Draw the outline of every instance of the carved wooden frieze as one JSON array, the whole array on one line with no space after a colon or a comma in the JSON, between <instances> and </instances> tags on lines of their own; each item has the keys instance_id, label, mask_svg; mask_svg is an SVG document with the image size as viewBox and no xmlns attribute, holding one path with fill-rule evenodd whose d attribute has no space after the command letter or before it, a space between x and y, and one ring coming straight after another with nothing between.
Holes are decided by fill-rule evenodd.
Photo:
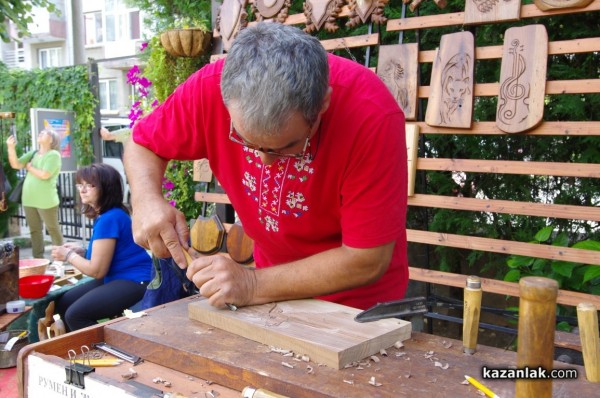
<instances>
[{"instance_id":1,"label":"carved wooden frieze","mask_svg":"<svg viewBox=\"0 0 600 398\"><path fill-rule=\"evenodd\" d=\"M430 84L430 91L425 120L428 125L461 128L467 128L471 126L473 99L474 61L474 38L471 32L465 31L442 36L439 47L434 58Z\"/></svg>"},{"instance_id":2,"label":"carved wooden frieze","mask_svg":"<svg viewBox=\"0 0 600 398\"><path fill-rule=\"evenodd\" d=\"M416 116L417 101L418 71L418 43L412 43L410 44L381 45L379 51L377 74L386 85L403 111L407 120L415 120Z\"/></svg>"},{"instance_id":3,"label":"carved wooden frieze","mask_svg":"<svg viewBox=\"0 0 600 398\"><path fill-rule=\"evenodd\" d=\"M256 16L257 21L262 21L265 19L271 19L271 18L280 23L282 23L287 19L289 8L291 5L291 0L257 0L251 4L253 12Z\"/></svg>"},{"instance_id":4,"label":"carved wooden frieze","mask_svg":"<svg viewBox=\"0 0 600 398\"><path fill-rule=\"evenodd\" d=\"M339 27L336 22L336 19L344 3L344 0L306 0L304 4L304 13L307 19L306 26L304 30L309 33L311 32L318 31L323 27L327 31L331 33L335 32Z\"/></svg>"},{"instance_id":5,"label":"carved wooden frieze","mask_svg":"<svg viewBox=\"0 0 600 398\"><path fill-rule=\"evenodd\" d=\"M390 1L388 0L349 0L349 9L350 11L349 20L346 24L347 27L353 28L357 26L361 23L366 23L370 16L372 22L380 24L385 23L388 19L383 15L385 5Z\"/></svg>"},{"instance_id":6,"label":"carved wooden frieze","mask_svg":"<svg viewBox=\"0 0 600 398\"><path fill-rule=\"evenodd\" d=\"M518 20L520 16L521 0L465 0L464 24L477 24L502 21L511 21Z\"/></svg>"},{"instance_id":7,"label":"carved wooden frieze","mask_svg":"<svg viewBox=\"0 0 600 398\"><path fill-rule=\"evenodd\" d=\"M544 11L549 10L569 8L580 8L585 7L590 4L594 0L533 0L537 8Z\"/></svg>"},{"instance_id":8,"label":"carved wooden frieze","mask_svg":"<svg viewBox=\"0 0 600 398\"><path fill-rule=\"evenodd\" d=\"M539 24L507 29L505 34L500 76L500 85L496 118L496 124L499 129L508 133L518 133L531 129L540 123L543 117L547 62L548 56L548 38L546 29L544 25Z\"/></svg>"},{"instance_id":9,"label":"carved wooden frieze","mask_svg":"<svg viewBox=\"0 0 600 398\"><path fill-rule=\"evenodd\" d=\"M224 0L222 4L219 8L219 12L216 21L216 28L220 35L222 40L224 50L228 51L237 33L247 25L247 13L245 9L246 4L246 0Z\"/></svg>"}]
</instances>

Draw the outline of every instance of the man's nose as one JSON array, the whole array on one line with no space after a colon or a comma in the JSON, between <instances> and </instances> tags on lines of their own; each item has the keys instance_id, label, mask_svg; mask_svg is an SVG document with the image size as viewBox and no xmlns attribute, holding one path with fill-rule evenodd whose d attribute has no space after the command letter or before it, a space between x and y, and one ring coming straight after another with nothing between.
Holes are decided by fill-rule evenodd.
<instances>
[{"instance_id":1,"label":"man's nose","mask_svg":"<svg viewBox=\"0 0 600 398\"><path fill-rule=\"evenodd\" d=\"M259 152L259 156L263 164L268 166L269 165L273 164L279 157L275 155L268 154L263 152Z\"/></svg>"}]
</instances>

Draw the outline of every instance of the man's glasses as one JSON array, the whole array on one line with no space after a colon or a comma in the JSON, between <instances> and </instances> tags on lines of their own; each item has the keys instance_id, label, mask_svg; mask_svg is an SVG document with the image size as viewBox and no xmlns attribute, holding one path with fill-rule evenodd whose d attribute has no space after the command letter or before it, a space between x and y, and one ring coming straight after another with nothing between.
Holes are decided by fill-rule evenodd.
<instances>
[{"instance_id":1,"label":"man's glasses","mask_svg":"<svg viewBox=\"0 0 600 398\"><path fill-rule=\"evenodd\" d=\"M312 126L310 126L308 135L307 135L302 152L293 154L291 153L283 153L250 144L243 140L243 139L235 130L231 120L230 127L229 138L231 141L246 147L252 150L259 151L264 153L268 155L287 158L292 158L301 159L305 157L306 153L309 143L312 130Z\"/></svg>"},{"instance_id":2,"label":"man's glasses","mask_svg":"<svg viewBox=\"0 0 600 398\"><path fill-rule=\"evenodd\" d=\"M76 184L76 187L78 191L86 191L95 188L95 186L91 184L85 183L83 184Z\"/></svg>"}]
</instances>

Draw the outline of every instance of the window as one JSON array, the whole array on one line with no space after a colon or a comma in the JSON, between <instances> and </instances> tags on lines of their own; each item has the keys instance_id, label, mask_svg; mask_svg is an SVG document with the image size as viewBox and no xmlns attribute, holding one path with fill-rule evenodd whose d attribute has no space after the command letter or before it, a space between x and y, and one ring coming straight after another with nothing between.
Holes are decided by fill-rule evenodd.
<instances>
[{"instance_id":1,"label":"window","mask_svg":"<svg viewBox=\"0 0 600 398\"><path fill-rule=\"evenodd\" d=\"M60 61L62 54L62 48L47 48L45 49L40 49L38 55L39 55L38 64L40 68L59 67L61 62Z\"/></svg>"},{"instance_id":2,"label":"window","mask_svg":"<svg viewBox=\"0 0 600 398\"><path fill-rule=\"evenodd\" d=\"M140 39L140 18L139 11L137 10L127 8L127 6L124 0L107 0L105 4L106 20L106 41L133 40Z\"/></svg>"},{"instance_id":3,"label":"window","mask_svg":"<svg viewBox=\"0 0 600 398\"><path fill-rule=\"evenodd\" d=\"M85 36L85 45L91 45L97 44L103 42L103 35L102 12L92 12L84 14Z\"/></svg>"},{"instance_id":4,"label":"window","mask_svg":"<svg viewBox=\"0 0 600 398\"><path fill-rule=\"evenodd\" d=\"M107 79L105 80L100 80L99 83L100 105L100 110L108 112L118 110L117 97L117 79Z\"/></svg>"}]
</instances>

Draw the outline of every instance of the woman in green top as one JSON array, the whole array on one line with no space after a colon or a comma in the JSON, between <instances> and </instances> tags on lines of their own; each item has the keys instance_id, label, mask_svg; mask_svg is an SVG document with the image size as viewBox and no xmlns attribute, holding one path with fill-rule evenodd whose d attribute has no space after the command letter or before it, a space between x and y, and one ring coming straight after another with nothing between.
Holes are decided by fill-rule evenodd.
<instances>
[{"instance_id":1,"label":"woman in green top","mask_svg":"<svg viewBox=\"0 0 600 398\"><path fill-rule=\"evenodd\" d=\"M52 130L41 130L37 139L39 149L30 151L17 158L15 146L16 142L14 136L9 136L7 143L9 162L12 168L17 169L26 168L27 172L23 186L22 197L22 203L31 236L33 258L44 258L45 247L43 237L44 223L54 246L63 245L63 238L58 220L59 200L57 189L57 181L62 162L59 150L60 144L60 135Z\"/></svg>"}]
</instances>

